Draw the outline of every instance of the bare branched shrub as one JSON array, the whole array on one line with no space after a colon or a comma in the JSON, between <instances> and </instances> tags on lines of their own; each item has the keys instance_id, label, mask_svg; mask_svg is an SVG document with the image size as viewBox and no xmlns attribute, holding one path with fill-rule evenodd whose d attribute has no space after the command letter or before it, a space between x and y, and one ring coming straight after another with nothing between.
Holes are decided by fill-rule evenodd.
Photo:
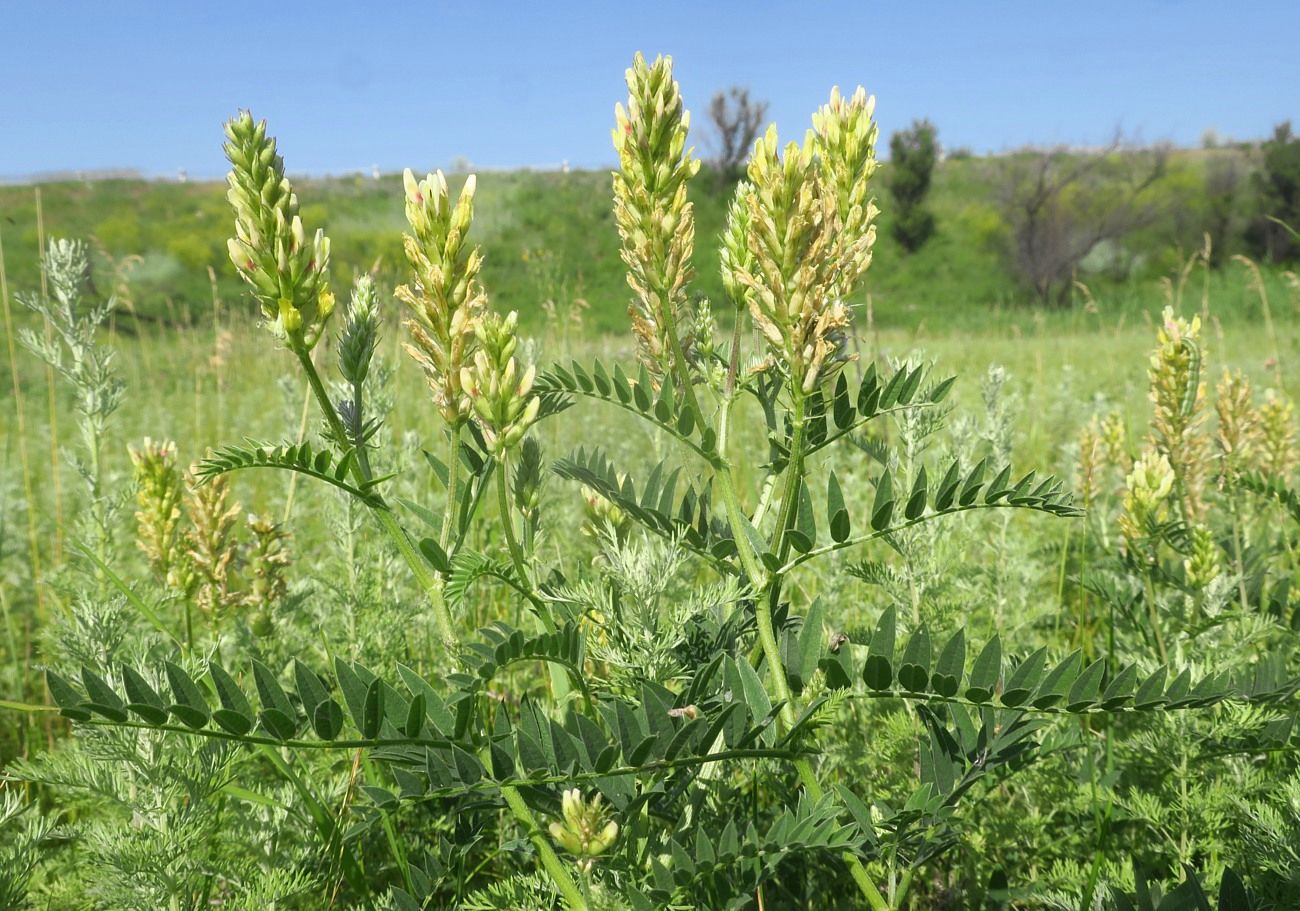
<instances>
[{"instance_id":1,"label":"bare branched shrub","mask_svg":"<svg viewBox=\"0 0 1300 911\"><path fill-rule=\"evenodd\" d=\"M768 102L752 99L748 88L733 87L728 90L715 93L710 102L709 117L713 135L712 141L716 146L716 155L710 162L722 180L734 180L741 175L750 151L762 130L768 109Z\"/></svg>"},{"instance_id":2,"label":"bare branched shrub","mask_svg":"<svg viewBox=\"0 0 1300 911\"><path fill-rule=\"evenodd\" d=\"M1234 232L1238 204L1245 181L1245 169L1241 161L1235 156L1215 157L1207 168L1204 186L1207 210L1205 228L1210 240L1210 261L1215 267L1225 261Z\"/></svg>"},{"instance_id":3,"label":"bare branched shrub","mask_svg":"<svg viewBox=\"0 0 1300 911\"><path fill-rule=\"evenodd\" d=\"M1000 202L1009 227L1009 258L1013 271L1043 304L1064 304L1067 299L1072 275L1087 255L1102 241L1118 241L1154 219L1157 209L1149 191L1165 175L1169 149L1160 146L1144 150L1125 150L1117 137L1109 146L1097 152L1079 152L1060 148L1022 151L1008 158L1001 175Z\"/></svg>"}]
</instances>

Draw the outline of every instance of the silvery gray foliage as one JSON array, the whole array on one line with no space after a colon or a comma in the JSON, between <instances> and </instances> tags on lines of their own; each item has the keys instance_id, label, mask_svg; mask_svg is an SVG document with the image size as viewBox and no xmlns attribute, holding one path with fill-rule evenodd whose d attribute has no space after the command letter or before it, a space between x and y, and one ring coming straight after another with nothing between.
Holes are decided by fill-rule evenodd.
<instances>
[{"instance_id":1,"label":"silvery gray foliage","mask_svg":"<svg viewBox=\"0 0 1300 911\"><path fill-rule=\"evenodd\" d=\"M98 337L116 308L116 299L111 296L101 302L95 303L88 247L80 240L50 239L42 266L49 294L26 293L18 295L18 301L42 317L46 330L20 329L19 342L54 370L72 390L82 444L81 451L65 450L65 456L82 481L89 505L81 524L93 535L97 578L103 581L103 566L110 562L113 548L112 516L127 495L112 485L103 460L104 437L113 414L117 411L125 393L125 385L114 369L115 351Z\"/></svg>"}]
</instances>

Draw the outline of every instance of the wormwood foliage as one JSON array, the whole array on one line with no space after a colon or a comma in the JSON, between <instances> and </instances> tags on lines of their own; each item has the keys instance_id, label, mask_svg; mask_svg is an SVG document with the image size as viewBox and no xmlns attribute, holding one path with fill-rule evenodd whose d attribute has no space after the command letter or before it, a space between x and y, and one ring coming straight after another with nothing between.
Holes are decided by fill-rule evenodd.
<instances>
[{"instance_id":1,"label":"wormwood foliage","mask_svg":"<svg viewBox=\"0 0 1300 911\"><path fill-rule=\"evenodd\" d=\"M45 675L52 699L88 747L62 767L31 768L29 781L105 778L102 793L157 792L148 862L112 855L112 869L148 868L148 889L165 880L164 848L177 858L173 906L594 909L866 907L879 911L938 901L947 872L979 853L980 820L1038 772L1116 731L1183 732L1202 750L1280 751L1291 745L1297 679L1287 650L1224 663L1156 632L1149 644L1089 638L1065 648L1027 647L996 626L954 624L915 587L923 529L999 514L1078 526L1083 512L1060 480L1010 467L1005 449L942 454L927 441L947 419L953 380L916 363L854 364L852 301L870 264L875 232L873 98L833 91L802 142L779 146L774 126L757 143L732 208L720 258L737 328L729 340L715 337L710 304L690 304L694 233L688 186L697 169L671 60L637 58L627 74L628 100L616 109L614 199L641 363L535 366L512 315L494 313L478 278L481 255L471 244L473 177L455 201L442 174L404 180L411 282L399 289L412 356L431 390L420 442L402 448L384 432L381 298L368 278L356 282L341 331L333 395L311 355L334 305L324 274L328 241L307 242L274 140L246 113L227 126L236 232L229 252L302 372L325 423L319 441L225 446L204 457L193 473L215 516L230 516L221 485L248 468L286 471L313 491L298 510L342 508L340 551L312 596L294 601L282 528L251 516L252 543L230 575L246 581L251 624L215 611L209 629L172 634L189 589L141 593L114 573L120 598L106 614L78 613L85 633ZM1198 617L1216 615L1201 590L1223 557L1208 526L1196 333L1170 322L1151 370L1157 423L1122 492L1126 568L1190 597ZM170 580L179 540L178 474L157 445L140 451L141 544L157 576ZM1162 898L1143 877L1102 888L1100 872L1128 866L1127 849L1089 843L1096 860L1079 898L1083 907L1204 908L1194 850L1179 852L1188 882ZM616 440L588 432L587 408L618 409L651 430L658 451L644 473L623 462ZM847 620L860 578L879 588L912 587L911 612L869 607L872 623L860 630ZM1035 874L1001 867L966 878L979 887L968 908L1027 895ZM553 531L562 499L584 500L594 554ZM1236 484L1294 511L1294 489L1233 462ZM1115 602L1139 598L1121 577L1080 574L1080 586ZM1241 878L1219 865L1222 909L1252 907ZM1108 772L1109 803L1139 818L1145 807ZM132 609L147 611L156 632L137 642L124 633ZM1231 717L1233 739L1216 739L1196 727L1204 717ZM550 424L572 449L549 462L540 443ZM221 812L242 822L226 843L213 832ZM1259 832L1286 830L1287 819L1259 814ZM1174 609L1170 595L1150 605L1153 624ZM1224 451L1243 452L1245 431L1233 432ZM233 844L257 869L214 846ZM1116 751L1147 749L1137 735Z\"/></svg>"}]
</instances>

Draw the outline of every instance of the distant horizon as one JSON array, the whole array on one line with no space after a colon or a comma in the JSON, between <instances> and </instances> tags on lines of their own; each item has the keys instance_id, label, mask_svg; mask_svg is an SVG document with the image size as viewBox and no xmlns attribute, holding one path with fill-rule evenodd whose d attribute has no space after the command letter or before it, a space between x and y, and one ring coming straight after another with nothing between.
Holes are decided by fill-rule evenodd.
<instances>
[{"instance_id":1,"label":"distant horizon","mask_svg":"<svg viewBox=\"0 0 1300 911\"><path fill-rule=\"evenodd\" d=\"M38 185L52 183L127 180L146 182L192 183L225 183L226 171L212 174L148 173L133 167L106 167L102 168L49 171L14 175L0 174L0 186ZM529 173L590 172L614 171L618 162L612 157L607 163L578 167L565 162L506 166L485 165L474 162L435 165L429 170L440 170L448 175ZM1108 148L1108 144L1087 145L1049 144L1030 143L1012 148L977 152L963 147L941 149L941 162L955 153L977 158L995 158L1024 152L1063 151L1070 153L1094 152ZM1168 145L1173 152L1189 152L1257 149L1269 136L1246 138L1218 136L1214 145ZM287 177L299 180L335 180L360 176L376 180L375 170L372 166L321 173L309 173L286 167ZM1124 143L1123 151L1140 151L1160 146L1160 142L1137 144ZM878 143L877 159L888 162L888 141L883 139ZM389 170L379 169L378 179L400 177L404 169ZM696 146L696 157L710 158Z\"/></svg>"},{"instance_id":2,"label":"distant horizon","mask_svg":"<svg viewBox=\"0 0 1300 911\"><path fill-rule=\"evenodd\" d=\"M783 138L799 138L832 86L864 85L876 97L883 158L891 133L922 117L935 123L942 146L987 156L1033 146L1098 146L1118 129L1135 141L1195 148L1211 129L1228 141L1259 141L1278 123L1299 116L1300 60L1286 44L1293 3L1263 0L1230 17L1212 0L1100 0L1087 6L1011 0L987 6L945 1L907 8L829 0L797 14L784 4L720 2L704 6L671 0L643 9L588 0L545 7L494 2L467 5L397 2L378 12L331 0L265 6L238 0L214 6L145 0L65 0L54 4L16 3L8 11L0 114L7 140L0 148L0 179L22 183L44 174L136 170L146 179L172 179L182 169L200 181L223 174L221 123L242 107L267 120L292 173L311 176L431 169L465 158L483 171L556 168L603 169L614 163L609 137L614 103L625 96L622 75L634 52L672 53L700 154L708 156L706 105L714 92L741 85L766 102Z\"/></svg>"}]
</instances>

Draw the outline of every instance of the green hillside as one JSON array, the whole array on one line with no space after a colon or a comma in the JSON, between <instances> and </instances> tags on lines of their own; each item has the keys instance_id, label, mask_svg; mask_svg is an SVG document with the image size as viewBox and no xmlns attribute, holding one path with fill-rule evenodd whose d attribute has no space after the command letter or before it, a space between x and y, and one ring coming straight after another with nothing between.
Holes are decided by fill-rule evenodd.
<instances>
[{"instance_id":1,"label":"green hillside","mask_svg":"<svg viewBox=\"0 0 1300 911\"><path fill-rule=\"evenodd\" d=\"M243 289L224 253L231 226L222 183L109 180L44 184L40 189L46 231L57 235L93 238L98 248L97 284L125 286L132 306L146 318L187 322L208 311L213 294L207 267L214 267L218 292L227 303L243 299ZM610 177L606 171L547 172L488 172L479 176L475 233L486 254L484 281L496 305L519 310L525 326L539 326L544 298L558 299L563 310L575 297L586 301L585 326L598 332L623 331L628 298L610 206ZM1006 223L999 205L1008 157L983 158L959 156L939 164L928 204L937 217L938 233L919 253L907 257L891 238L887 162L876 176L880 232L867 288L874 320L885 327L924 324L978 328L994 314L1032 303L1032 297L1015 280L1006 263ZM1112 309L1131 313L1151 306L1159 278L1173 273L1190 252L1199 248L1208 216L1205 187L1207 164L1214 156L1232 156L1249 169L1249 153L1226 150L1176 152L1156 191L1157 218L1131 236L1123 270L1116 274L1111 257L1093 257L1103 269L1078 276ZM375 270L387 285L400 281L403 218L400 176L386 175L377 180L361 176L299 181L301 211L308 228L323 227L333 240L334 271L344 286L358 270ZM37 280L35 252L38 248L35 190L29 186L0 186L0 214L11 288L31 288ZM714 300L722 300L714 238L722 227L729 189L706 169L691 186L697 221L697 288ZM1219 313L1249 314L1253 299L1235 276L1215 290Z\"/></svg>"}]
</instances>

